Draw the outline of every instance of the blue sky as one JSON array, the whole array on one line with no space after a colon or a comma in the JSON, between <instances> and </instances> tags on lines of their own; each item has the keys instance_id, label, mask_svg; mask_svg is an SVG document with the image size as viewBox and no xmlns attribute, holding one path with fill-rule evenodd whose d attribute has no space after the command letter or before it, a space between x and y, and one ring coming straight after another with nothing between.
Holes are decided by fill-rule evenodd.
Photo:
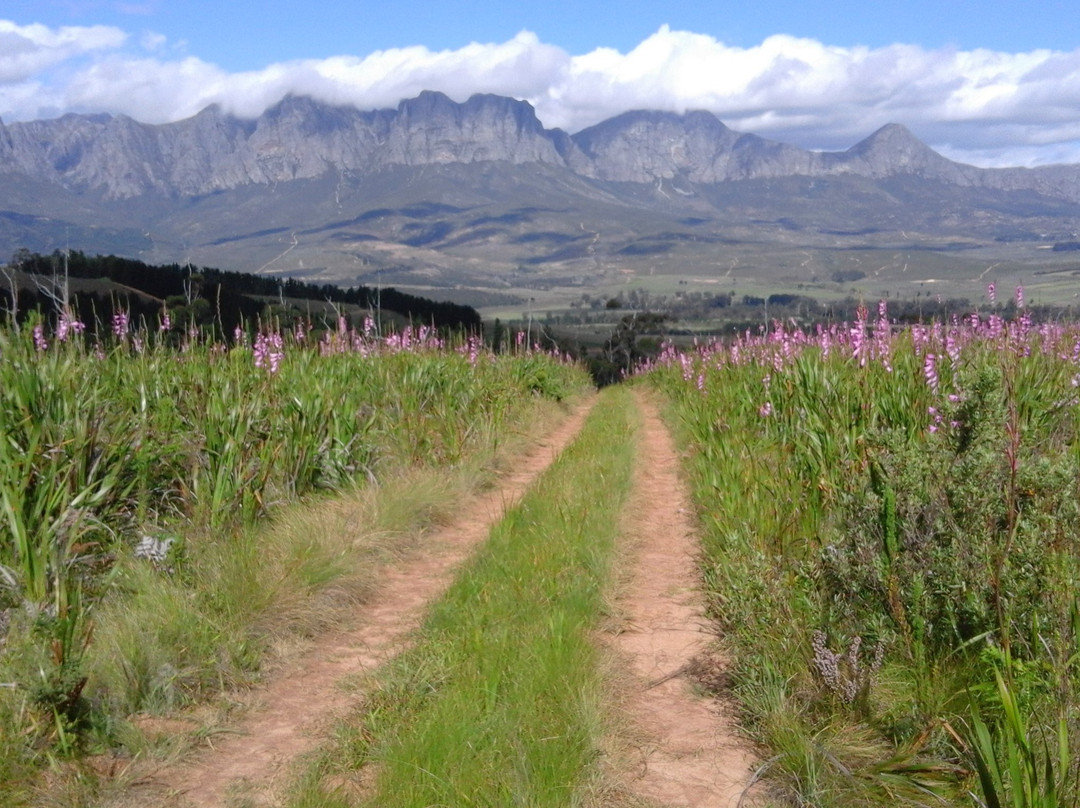
<instances>
[{"instance_id":1,"label":"blue sky","mask_svg":"<svg viewBox=\"0 0 1080 808\"><path fill-rule=\"evenodd\" d=\"M586 2L571 4L506 2L499 0L458 0L452 4L410 0L343 2L249 2L245 0L208 0L108 2L104 0L4 0L0 16L20 23L39 22L52 26L107 24L137 33L148 29L186 43L190 52L229 70L254 70L273 62L344 54L361 55L381 49L421 45L437 50L459 48L472 42L504 42L522 30L534 31L541 40L579 55L604 46L627 52L666 23L673 29L708 34L730 45L750 47L773 34L789 34L839 46L881 46L896 43L1016 52L1039 49L1074 50L1080 46L1080 16L1074 4L1056 0L1026 0L881 2L824 0L769 2L704 2L697 0Z\"/></svg>"},{"instance_id":2,"label":"blue sky","mask_svg":"<svg viewBox=\"0 0 1080 808\"><path fill-rule=\"evenodd\" d=\"M495 92L529 100L545 124L574 131L630 108L709 109L731 127L813 148L844 149L885 123L900 122L948 156L984 165L1080 162L1080 23L1066 2L817 2L604 1L568 4L462 0L449 4L396 0L348 2L290 2L127 0L5 0L0 7L0 117L6 122L56 116L69 111L121 113L152 124L181 119L214 102L240 116L254 116L289 91L368 108L391 106L423 89L439 89L461 101L474 92Z\"/></svg>"}]
</instances>

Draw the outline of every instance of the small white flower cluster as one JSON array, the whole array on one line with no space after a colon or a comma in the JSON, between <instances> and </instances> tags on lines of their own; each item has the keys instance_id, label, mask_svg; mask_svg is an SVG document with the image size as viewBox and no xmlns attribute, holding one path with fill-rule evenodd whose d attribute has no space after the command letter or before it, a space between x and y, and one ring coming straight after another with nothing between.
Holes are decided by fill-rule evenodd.
<instances>
[{"instance_id":1,"label":"small white flower cluster","mask_svg":"<svg viewBox=\"0 0 1080 808\"><path fill-rule=\"evenodd\" d=\"M169 553L174 541L172 537L160 538L148 535L144 535L134 549L134 557L150 561L156 568L163 568L168 558Z\"/></svg>"},{"instance_id":2,"label":"small white flower cluster","mask_svg":"<svg viewBox=\"0 0 1080 808\"><path fill-rule=\"evenodd\" d=\"M884 658L884 643L879 641L875 648L873 657L869 665L864 665L859 655L863 638L855 636L846 654L836 653L827 647L825 633L817 629L812 636L813 663L825 686L846 704L852 704L859 698L867 695L875 675L880 668Z\"/></svg>"}]
</instances>

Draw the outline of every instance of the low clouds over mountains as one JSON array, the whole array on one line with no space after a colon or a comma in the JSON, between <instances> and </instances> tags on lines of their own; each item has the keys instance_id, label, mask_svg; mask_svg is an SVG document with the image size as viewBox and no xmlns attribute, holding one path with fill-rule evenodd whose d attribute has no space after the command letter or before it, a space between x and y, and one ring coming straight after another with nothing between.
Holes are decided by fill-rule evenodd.
<instances>
[{"instance_id":1,"label":"low clouds over mountains","mask_svg":"<svg viewBox=\"0 0 1080 808\"><path fill-rule=\"evenodd\" d=\"M734 128L814 149L840 149L888 122L901 121L930 145L950 158L985 166L1080 162L1080 51L1009 53L982 50L927 49L902 43L877 48L832 46L815 40L776 35L751 48L731 47L710 36L663 27L627 53L601 48L575 56L525 30L504 43L472 44L454 50L434 51L422 46L271 64L259 70L233 73L188 54L152 32L135 38L119 28L22 26L0 20L0 115L7 123L81 112L123 114L144 122L163 123L187 119L213 103L237 117L255 118L290 94L368 109L392 106L425 90L439 90L460 103L478 91L528 100L545 127L577 132L628 110L645 108L680 113L695 109L709 110Z\"/></svg>"}]
</instances>

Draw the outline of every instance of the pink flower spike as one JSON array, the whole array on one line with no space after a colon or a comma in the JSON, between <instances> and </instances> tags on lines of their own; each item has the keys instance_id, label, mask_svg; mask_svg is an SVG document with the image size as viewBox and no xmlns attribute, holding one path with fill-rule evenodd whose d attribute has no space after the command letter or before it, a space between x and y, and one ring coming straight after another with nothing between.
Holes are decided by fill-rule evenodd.
<instances>
[{"instance_id":1,"label":"pink flower spike","mask_svg":"<svg viewBox=\"0 0 1080 808\"><path fill-rule=\"evenodd\" d=\"M127 312L123 310L119 310L113 315L111 324L113 333L118 339L123 340L126 338L129 328L129 317Z\"/></svg>"},{"instance_id":2,"label":"pink flower spike","mask_svg":"<svg viewBox=\"0 0 1080 808\"><path fill-rule=\"evenodd\" d=\"M924 363L924 376L931 390L937 394L939 387L939 379L936 367L936 355L931 353L926 353Z\"/></svg>"},{"instance_id":3,"label":"pink flower spike","mask_svg":"<svg viewBox=\"0 0 1080 808\"><path fill-rule=\"evenodd\" d=\"M276 374L284 356L283 341L279 333L275 333L257 335L253 351L255 367L264 369L271 374Z\"/></svg>"}]
</instances>

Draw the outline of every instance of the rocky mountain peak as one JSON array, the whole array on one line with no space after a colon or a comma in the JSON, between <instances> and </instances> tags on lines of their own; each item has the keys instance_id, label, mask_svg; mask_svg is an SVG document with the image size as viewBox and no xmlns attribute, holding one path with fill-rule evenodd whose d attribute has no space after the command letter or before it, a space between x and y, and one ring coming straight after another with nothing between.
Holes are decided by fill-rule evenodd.
<instances>
[{"instance_id":1,"label":"rocky mountain peak","mask_svg":"<svg viewBox=\"0 0 1080 808\"><path fill-rule=\"evenodd\" d=\"M416 98L402 101L388 125L384 146L374 157L383 164L413 165L489 161L560 163L562 159L553 140L538 119L532 106L524 101L488 94L475 94L463 103L457 103L443 93L426 91Z\"/></svg>"},{"instance_id":2,"label":"rocky mountain peak","mask_svg":"<svg viewBox=\"0 0 1080 808\"><path fill-rule=\"evenodd\" d=\"M901 174L954 183L1015 190L1029 188L1070 200L1080 196L1075 170L985 170L953 163L932 150L901 124L888 124L845 152L819 153L731 130L710 112L629 111L574 134L545 129L529 102L490 94L477 94L460 103L441 92L426 91L389 109L366 111L295 95L287 96L254 119L240 119L213 105L187 120L153 127L122 116L70 114L55 120L0 125L0 173L57 185L78 194L91 192L119 200L154 192L171 198L193 196L247 186L316 178L334 171L365 174L392 167L503 162L513 165L546 164L592 180L662 185L665 180L702 184L794 176L855 175L878 179Z\"/></svg>"},{"instance_id":3,"label":"rocky mountain peak","mask_svg":"<svg viewBox=\"0 0 1080 808\"><path fill-rule=\"evenodd\" d=\"M952 163L934 151L921 141L905 126L889 122L843 154L865 171L859 171L875 178L901 173L912 173L935 175L951 173Z\"/></svg>"},{"instance_id":4,"label":"rocky mountain peak","mask_svg":"<svg viewBox=\"0 0 1080 808\"><path fill-rule=\"evenodd\" d=\"M695 136L702 136L722 142L734 140L735 134L711 113L701 110L690 111L683 114L651 110L634 110L619 115L584 130L573 136L575 143L588 155L595 156L619 141L631 145L643 145L658 137L666 139L684 139Z\"/></svg>"},{"instance_id":5,"label":"rocky mountain peak","mask_svg":"<svg viewBox=\"0 0 1080 808\"><path fill-rule=\"evenodd\" d=\"M711 113L698 110L681 114L660 111L634 110L617 116L580 132L571 138L583 154L574 168L584 174L607 180L627 182L650 182L682 176L695 181L715 181L721 176L716 171L716 165L729 151L738 137Z\"/></svg>"},{"instance_id":6,"label":"rocky mountain peak","mask_svg":"<svg viewBox=\"0 0 1080 808\"><path fill-rule=\"evenodd\" d=\"M432 118L440 116L455 116L459 105L443 92L424 90L417 97L409 99L402 99L397 106L398 115L417 119Z\"/></svg>"}]
</instances>

